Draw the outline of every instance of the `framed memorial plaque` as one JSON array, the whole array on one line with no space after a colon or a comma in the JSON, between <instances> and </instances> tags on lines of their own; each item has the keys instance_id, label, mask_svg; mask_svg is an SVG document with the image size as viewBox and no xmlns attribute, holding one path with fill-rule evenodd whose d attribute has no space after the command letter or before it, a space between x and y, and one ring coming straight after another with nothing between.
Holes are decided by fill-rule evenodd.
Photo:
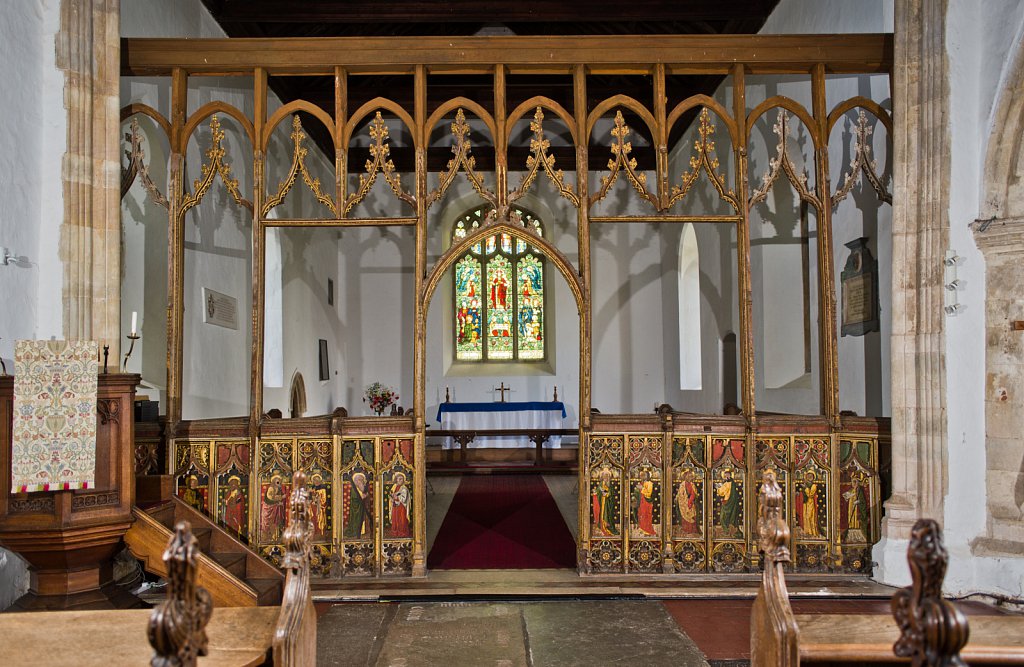
<instances>
[{"instance_id":1,"label":"framed memorial plaque","mask_svg":"<svg viewBox=\"0 0 1024 667\"><path fill-rule=\"evenodd\" d=\"M841 302L841 335L861 336L868 332L880 330L879 311L878 265L867 244L869 239L862 237L844 244L851 250L841 274L842 293Z\"/></svg>"}]
</instances>

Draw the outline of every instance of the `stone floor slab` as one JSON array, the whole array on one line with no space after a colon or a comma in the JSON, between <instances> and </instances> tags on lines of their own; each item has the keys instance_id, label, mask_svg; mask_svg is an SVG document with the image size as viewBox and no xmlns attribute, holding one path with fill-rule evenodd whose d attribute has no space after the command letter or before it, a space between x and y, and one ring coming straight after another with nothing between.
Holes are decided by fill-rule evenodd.
<instances>
[{"instance_id":1,"label":"stone floor slab","mask_svg":"<svg viewBox=\"0 0 1024 667\"><path fill-rule=\"evenodd\" d=\"M696 645L684 635L662 605L653 601L567 601L523 604L522 608L533 667L568 667L574 665L625 665L706 667L708 663Z\"/></svg>"},{"instance_id":2,"label":"stone floor slab","mask_svg":"<svg viewBox=\"0 0 1024 667\"><path fill-rule=\"evenodd\" d=\"M379 667L419 667L472 665L483 667L528 667L526 648L520 605L500 603L402 603L387 632L380 656L375 664Z\"/></svg>"},{"instance_id":3,"label":"stone floor slab","mask_svg":"<svg viewBox=\"0 0 1024 667\"><path fill-rule=\"evenodd\" d=\"M374 603L349 603L331 606L318 620L317 637L317 667L366 667L374 662L381 648L383 637L398 608L398 604Z\"/></svg>"}]
</instances>

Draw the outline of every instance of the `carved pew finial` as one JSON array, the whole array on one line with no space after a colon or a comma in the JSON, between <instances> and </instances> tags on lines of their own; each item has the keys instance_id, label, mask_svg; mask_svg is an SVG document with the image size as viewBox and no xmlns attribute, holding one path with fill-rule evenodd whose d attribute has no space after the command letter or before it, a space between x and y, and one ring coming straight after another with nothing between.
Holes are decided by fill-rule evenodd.
<instances>
[{"instance_id":1,"label":"carved pew finial","mask_svg":"<svg viewBox=\"0 0 1024 667\"><path fill-rule=\"evenodd\" d=\"M763 477L763 481L759 495L759 515L757 525L760 548L765 554L766 563L781 563L790 561L790 553L788 547L790 532L787 522L782 518L782 507L784 500L781 488L778 484L775 472L771 470L765 470Z\"/></svg>"},{"instance_id":2,"label":"carved pew finial","mask_svg":"<svg viewBox=\"0 0 1024 667\"><path fill-rule=\"evenodd\" d=\"M766 666L785 667L798 665L798 628L789 603L783 568L790 559L788 544L790 532L782 513L784 497L773 470L765 470L759 495L759 514L757 523L759 546L763 554L763 566L762 583L752 608L751 623L751 662L754 667Z\"/></svg>"},{"instance_id":3,"label":"carved pew finial","mask_svg":"<svg viewBox=\"0 0 1024 667\"><path fill-rule=\"evenodd\" d=\"M283 667L299 667L316 663L316 613L312 601L310 585L311 573L310 565L311 545L313 530L310 493L306 486L306 475L302 472L295 472L290 499L288 523L283 538L285 549L282 566L286 573L281 612L278 619L273 641L274 664Z\"/></svg>"},{"instance_id":4,"label":"carved pew finial","mask_svg":"<svg viewBox=\"0 0 1024 667\"><path fill-rule=\"evenodd\" d=\"M167 599L153 610L148 627L149 642L154 649L154 655L150 663L152 667L192 667L197 664L197 657L207 653L208 640L205 629L212 613L213 605L208 591L195 585L199 549L188 522L182 521L175 526L175 531L163 555L168 574Z\"/></svg>"},{"instance_id":5,"label":"carved pew finial","mask_svg":"<svg viewBox=\"0 0 1024 667\"><path fill-rule=\"evenodd\" d=\"M948 555L942 543L942 532L936 521L929 519L919 519L913 527L908 552L908 558L912 579L912 585L896 592L892 600L892 611L901 634L894 646L895 656L911 658L913 666L957 667L967 665L958 654L968 641L969 631L967 619L953 604L942 597L942 586L948 563Z\"/></svg>"}]
</instances>

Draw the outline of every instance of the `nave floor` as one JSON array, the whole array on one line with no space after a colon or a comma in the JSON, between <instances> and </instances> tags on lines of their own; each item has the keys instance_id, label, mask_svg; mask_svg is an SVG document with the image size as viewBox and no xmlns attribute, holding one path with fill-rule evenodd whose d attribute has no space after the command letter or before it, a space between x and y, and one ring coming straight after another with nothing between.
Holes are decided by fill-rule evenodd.
<instances>
[{"instance_id":1,"label":"nave floor","mask_svg":"<svg viewBox=\"0 0 1024 667\"><path fill-rule=\"evenodd\" d=\"M512 602L508 601L425 601L318 604L318 665L325 667L491 667L556 667L620 665L659 667L730 667L748 664L751 598L743 599L630 600L601 599ZM890 613L889 598L831 599L794 599L795 613ZM960 602L959 607L969 615L1003 613L979 602Z\"/></svg>"}]
</instances>

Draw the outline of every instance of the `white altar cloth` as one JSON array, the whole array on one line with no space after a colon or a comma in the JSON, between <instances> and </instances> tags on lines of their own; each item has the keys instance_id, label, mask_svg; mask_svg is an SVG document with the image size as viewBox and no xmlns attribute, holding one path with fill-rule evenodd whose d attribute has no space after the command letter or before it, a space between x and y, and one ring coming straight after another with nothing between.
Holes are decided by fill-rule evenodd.
<instances>
[{"instance_id":1,"label":"white altar cloth","mask_svg":"<svg viewBox=\"0 0 1024 667\"><path fill-rule=\"evenodd\" d=\"M562 429L566 412L563 402L552 401L538 402L442 403L438 408L437 419L443 430ZM511 448L534 447L534 443L525 436L478 436L469 444L470 448ZM558 448L561 444L561 436L553 435L544 443L546 448ZM459 448L451 437L445 437L444 448Z\"/></svg>"}]
</instances>

